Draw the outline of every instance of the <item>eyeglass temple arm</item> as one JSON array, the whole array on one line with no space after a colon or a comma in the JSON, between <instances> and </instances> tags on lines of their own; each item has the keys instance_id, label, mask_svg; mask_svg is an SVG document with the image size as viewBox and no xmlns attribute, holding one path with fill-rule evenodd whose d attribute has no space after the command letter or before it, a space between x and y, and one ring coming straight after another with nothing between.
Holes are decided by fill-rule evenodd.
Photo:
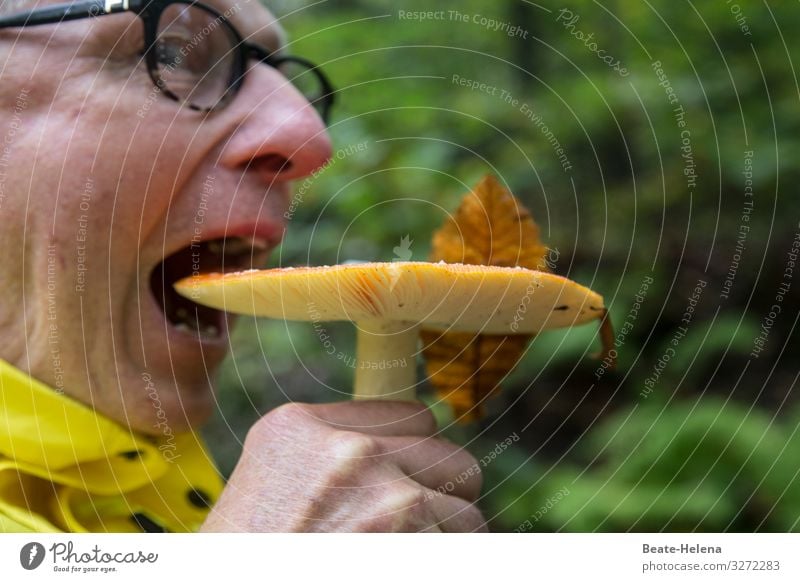
<instances>
[{"instance_id":1,"label":"eyeglass temple arm","mask_svg":"<svg viewBox=\"0 0 800 582\"><path fill-rule=\"evenodd\" d=\"M278 66L284 62L294 62L302 65L306 67L317 76L322 88L322 92L317 98L323 109L323 117L327 124L330 111L335 101L336 95L336 90L328 78L317 65L304 58L292 55L276 56L270 56L262 60L274 67Z\"/></svg>"},{"instance_id":2,"label":"eyeglass temple arm","mask_svg":"<svg viewBox=\"0 0 800 582\"><path fill-rule=\"evenodd\" d=\"M327 113L332 106L335 99L336 91L332 84L325 74L320 70L318 66L304 58L292 55L270 54L257 45L249 44L245 44L246 47L249 52L249 56L274 68L285 62L294 62L303 65L316 74L322 86L323 94L319 97L324 100L324 106Z\"/></svg>"},{"instance_id":3,"label":"eyeglass temple arm","mask_svg":"<svg viewBox=\"0 0 800 582\"><path fill-rule=\"evenodd\" d=\"M15 27L48 24L91 17L102 16L108 14L123 12L138 8L141 3L141 0L86 0L81 2L57 4L15 14L0 18L0 28Z\"/></svg>"}]
</instances>

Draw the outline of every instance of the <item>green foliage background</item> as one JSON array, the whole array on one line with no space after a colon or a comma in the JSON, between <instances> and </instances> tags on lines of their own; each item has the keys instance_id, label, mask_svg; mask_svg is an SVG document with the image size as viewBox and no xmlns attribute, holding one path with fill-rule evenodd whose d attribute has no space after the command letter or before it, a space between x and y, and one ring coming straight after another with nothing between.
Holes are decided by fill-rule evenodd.
<instances>
[{"instance_id":1,"label":"green foliage background","mask_svg":"<svg viewBox=\"0 0 800 582\"><path fill-rule=\"evenodd\" d=\"M320 62L341 90L331 132L338 154L329 168L298 188L302 196L273 265L330 264L352 259L391 260L402 236L411 235L413 260L425 260L431 234L483 174L494 171L533 212L549 247L559 250L556 271L604 294L621 341L618 371L598 377L595 326L537 336L483 423L466 427L453 425L448 410L425 391L423 397L439 416L444 435L467 446L479 459L513 433L520 438L484 468L485 486L480 504L495 531L800 531L800 405L796 393L799 271L793 280L784 277L800 214L797 196L800 90L791 57L798 55L799 10L789 3L573 1L567 4L464 0L431 4L420 0L275 1L271 6L291 36L289 50ZM225 473L232 470L248 427L267 410L285 401L325 402L347 399L353 371L323 350L317 332L308 324L242 321L220 379L219 414L207 431ZM688 187L681 130L652 62L658 61L684 110L697 184ZM538 115L565 151L572 168L565 171L544 131L519 110L523 102ZM338 352L352 356L354 333L350 325L325 326ZM790 283L758 357L751 353L783 282ZM525 35L510 36L472 21L475 14L519 26ZM699 281L704 282L685 336L668 352ZM400 17L399 11L445 10L445 19L416 21ZM592 41L630 72L622 77L591 51ZM454 75L496 87L495 96L456 84ZM752 152L753 198L745 198L745 152ZM624 337L619 332L635 305L641 306ZM565 8L580 18L568 29ZM723 283L733 272L733 285L725 298ZM468 16L468 23L450 17L450 9ZM502 99L503 90L519 101L515 107ZM743 219L745 201L753 200L753 212ZM637 303L636 295L651 277L652 283Z\"/></svg>"}]
</instances>

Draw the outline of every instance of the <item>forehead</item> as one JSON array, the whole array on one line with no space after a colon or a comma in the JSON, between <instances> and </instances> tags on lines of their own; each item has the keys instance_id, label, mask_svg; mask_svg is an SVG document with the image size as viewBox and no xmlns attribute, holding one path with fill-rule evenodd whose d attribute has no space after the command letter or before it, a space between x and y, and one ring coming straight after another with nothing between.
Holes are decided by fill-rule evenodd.
<instances>
[{"instance_id":1,"label":"forehead","mask_svg":"<svg viewBox=\"0 0 800 582\"><path fill-rule=\"evenodd\" d=\"M278 49L287 43L287 35L276 16L258 0L203 0L203 3L215 9L226 17L247 41L258 44L270 49ZM33 10L56 4L63 4L64 0L0 0L0 10L4 13L11 13L23 10ZM79 3L83 0L74 0L70 4Z\"/></svg>"},{"instance_id":2,"label":"forehead","mask_svg":"<svg viewBox=\"0 0 800 582\"><path fill-rule=\"evenodd\" d=\"M275 15L258 0L205 0L205 4L214 8L225 16L233 24L246 40L272 48L277 48L286 43L286 33Z\"/></svg>"}]
</instances>

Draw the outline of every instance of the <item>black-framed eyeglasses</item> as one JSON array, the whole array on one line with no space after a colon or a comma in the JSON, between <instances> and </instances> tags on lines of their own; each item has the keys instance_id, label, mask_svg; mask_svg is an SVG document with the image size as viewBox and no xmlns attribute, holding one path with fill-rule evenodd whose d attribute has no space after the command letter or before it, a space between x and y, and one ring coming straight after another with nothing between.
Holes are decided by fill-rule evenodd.
<instances>
[{"instance_id":1,"label":"black-framed eyeglasses","mask_svg":"<svg viewBox=\"0 0 800 582\"><path fill-rule=\"evenodd\" d=\"M242 86L251 59L268 65L278 70L300 90L328 124L336 90L318 66L303 58L291 55L271 54L259 46L245 42L241 35L222 13L207 5L190 0L85 0L68 4L60 4L0 17L0 28L33 26L126 12L136 13L142 20L144 28L144 59L153 83L163 94L195 110L207 112L221 108L231 100Z\"/></svg>"}]
</instances>

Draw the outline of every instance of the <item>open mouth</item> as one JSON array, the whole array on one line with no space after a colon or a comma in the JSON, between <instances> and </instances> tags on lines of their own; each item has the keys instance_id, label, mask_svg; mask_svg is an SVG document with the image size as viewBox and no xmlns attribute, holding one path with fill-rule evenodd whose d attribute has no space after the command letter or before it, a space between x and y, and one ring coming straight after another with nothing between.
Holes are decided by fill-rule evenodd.
<instances>
[{"instance_id":1,"label":"open mouth","mask_svg":"<svg viewBox=\"0 0 800 582\"><path fill-rule=\"evenodd\" d=\"M270 245L265 240L249 237L227 237L194 243L168 256L153 269L150 278L151 289L168 322L176 329L189 333L200 339L219 339L225 334L226 316L225 312L200 305L177 294L173 288L173 284L183 278L212 272L223 273L255 268L262 268L268 257Z\"/></svg>"}]
</instances>

